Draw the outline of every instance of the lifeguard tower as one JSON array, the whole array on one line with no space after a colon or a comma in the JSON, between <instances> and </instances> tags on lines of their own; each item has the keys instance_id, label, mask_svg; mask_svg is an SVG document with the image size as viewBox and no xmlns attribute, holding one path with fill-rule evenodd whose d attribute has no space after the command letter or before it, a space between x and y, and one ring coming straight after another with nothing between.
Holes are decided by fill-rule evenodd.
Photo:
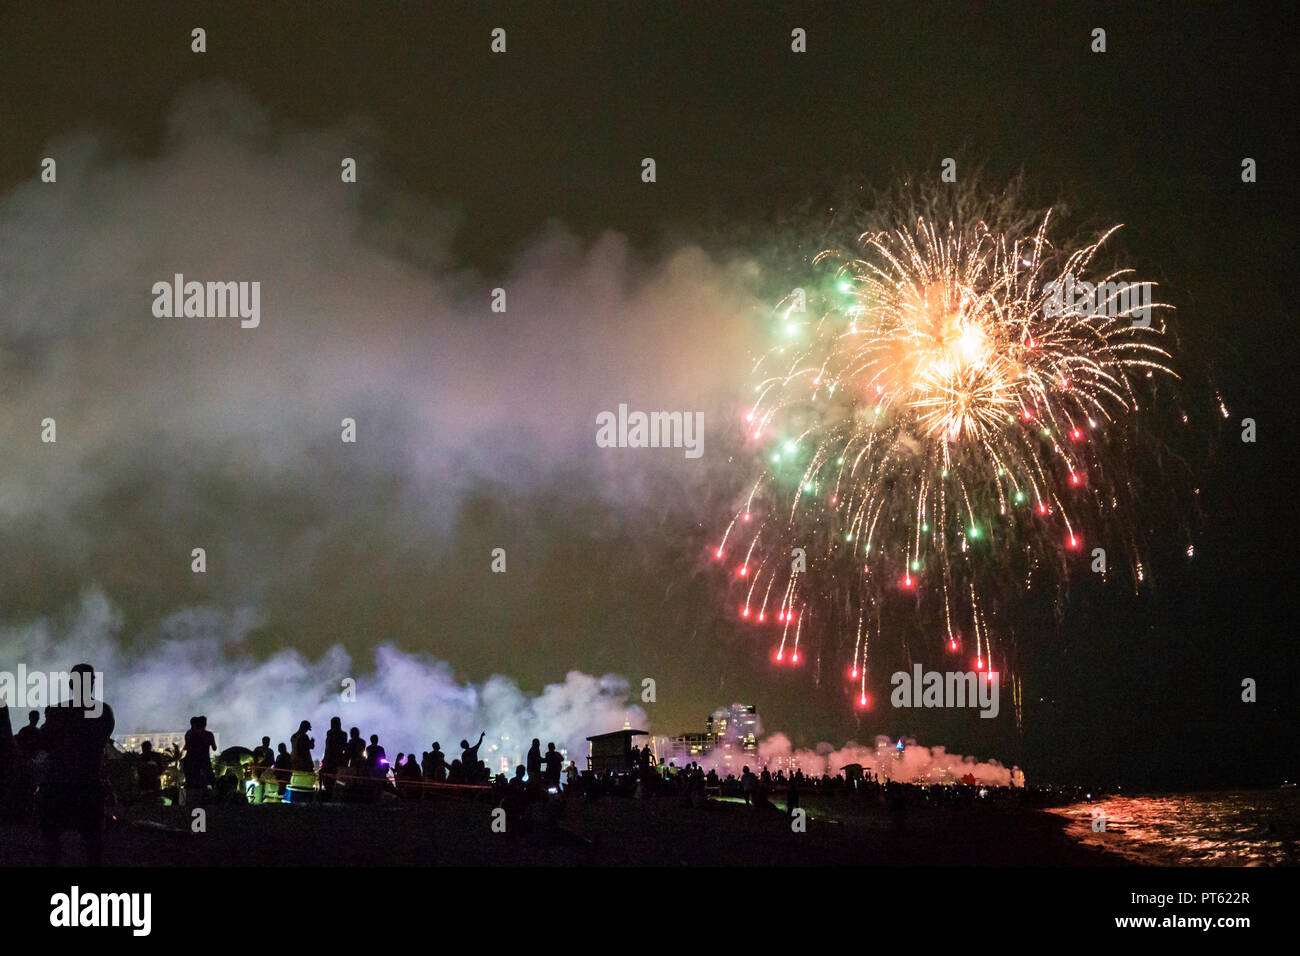
<instances>
[{"instance_id":1,"label":"lifeguard tower","mask_svg":"<svg viewBox=\"0 0 1300 956\"><path fill-rule=\"evenodd\" d=\"M619 731L587 737L590 747L588 766L591 771L600 775L611 773L619 774L631 772L634 768L631 755L633 737L649 737L648 732L634 729L624 729Z\"/></svg>"}]
</instances>

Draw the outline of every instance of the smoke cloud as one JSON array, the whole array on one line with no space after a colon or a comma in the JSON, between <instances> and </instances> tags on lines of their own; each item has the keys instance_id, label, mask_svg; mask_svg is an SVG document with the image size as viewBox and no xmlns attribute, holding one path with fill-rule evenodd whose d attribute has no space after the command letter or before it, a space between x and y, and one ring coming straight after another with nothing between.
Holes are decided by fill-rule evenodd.
<instances>
[{"instance_id":1,"label":"smoke cloud","mask_svg":"<svg viewBox=\"0 0 1300 956\"><path fill-rule=\"evenodd\" d=\"M886 779L907 782L947 783L961 780L969 773L980 785L1009 786L1012 781L1012 771L995 760L979 761L973 757L947 753L943 746L927 747L905 740L903 751L897 751L895 742L884 736L876 736L873 747L865 747L851 741L837 750L827 743L821 743L814 749L795 749L786 735L777 732L759 743L759 757L769 767L799 766L806 775L838 774L848 764L860 764L864 770Z\"/></svg>"},{"instance_id":2,"label":"smoke cloud","mask_svg":"<svg viewBox=\"0 0 1300 956\"><path fill-rule=\"evenodd\" d=\"M182 610L164 620L139 650L123 649L120 614L102 593L88 591L72 614L0 630L0 639L10 654L33 670L66 670L79 661L90 662L106 676L96 695L114 708L118 733L185 731L190 717L202 712L224 746L255 746L263 735L286 743L302 719L311 720L320 755L330 717L339 716L345 729L357 725L366 737L377 732L389 755L427 751L437 739L452 758L459 755L458 741L486 732L490 739L481 754L493 770L500 770L499 758L519 759L534 736L556 744L585 767L586 735L646 723L645 712L627 703L628 682L614 675L595 677L573 670L535 696L524 693L509 677L496 675L479 684L458 681L447 663L385 645L376 648L372 661L354 663L345 650L336 646L314 659L287 648L262 661L253 660L240 645L254 618L199 608ZM341 701L341 682L349 676L356 682L355 701Z\"/></svg>"},{"instance_id":3,"label":"smoke cloud","mask_svg":"<svg viewBox=\"0 0 1300 956\"><path fill-rule=\"evenodd\" d=\"M433 208L385 182L365 128L294 130L224 84L196 87L180 97L156 154L122 155L108 138L76 133L47 144L58 182L29 181L0 197L0 437L7 454L0 475L0 599L9 625L57 616L95 588L117 609L122 661L168 660L168 681L141 702L165 699L165 690L214 689L208 671L249 679L221 643L242 639L247 660L267 659L268 675L339 673L334 653L402 673L401 661L445 660L489 701L491 675L506 673L533 689L556 684L571 669L666 674L691 668L679 651L691 640L681 618L703 612L703 588L684 589L664 604L664 552L683 524L694 525L727 458L722 434L745 375L752 265L718 262L693 245L638 252L616 232L582 240L558 225L526 238L502 275L486 275L456 258L455 238L475 225L465 210ZM704 415L703 457L689 460L677 449L597 448L597 416L620 405ZM260 325L244 330L237 318L155 317L152 288L178 274L196 282L260 282ZM161 644L170 628L200 625L206 628L199 644ZM358 158L358 184L340 182L342 158ZM495 547L507 552L506 574L488 569ZM356 420L356 444L340 441L344 418ZM194 547L206 549L206 573L190 570ZM504 289L506 312L492 312L493 289ZM45 419L56 422L57 441L40 440ZM194 696L181 713L215 710ZM255 722L232 712L241 733Z\"/></svg>"}]
</instances>

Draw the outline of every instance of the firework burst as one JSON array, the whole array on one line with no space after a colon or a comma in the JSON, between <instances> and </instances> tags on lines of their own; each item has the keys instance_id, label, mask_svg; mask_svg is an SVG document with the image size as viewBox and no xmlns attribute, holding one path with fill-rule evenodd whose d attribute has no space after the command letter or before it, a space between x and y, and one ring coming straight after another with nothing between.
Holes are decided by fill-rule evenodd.
<instances>
[{"instance_id":1,"label":"firework burst","mask_svg":"<svg viewBox=\"0 0 1300 956\"><path fill-rule=\"evenodd\" d=\"M827 265L819 289L794 291L775 310L776 344L754 364L755 397L744 418L750 441L761 457L757 476L713 553L733 571L740 618L776 631L775 660L796 663L809 635L847 637L844 667L865 704L868 653L888 602L904 599L918 630L949 652L967 652L977 670L1000 667L999 624L989 596L1025 589L1037 573L1061 582L1088 539L1122 542L1138 579L1142 573L1135 534L1121 526L1133 493L1123 464L1131 428L1151 378L1171 376L1161 323L1150 322L1152 283L1133 281L1128 270L1104 273L1094 265L1113 229L1076 251L1058 251L1048 240L1050 212L1024 234L979 224L939 226L924 218L886 232L863 234L851 255L824 252L813 261Z\"/></svg>"}]
</instances>

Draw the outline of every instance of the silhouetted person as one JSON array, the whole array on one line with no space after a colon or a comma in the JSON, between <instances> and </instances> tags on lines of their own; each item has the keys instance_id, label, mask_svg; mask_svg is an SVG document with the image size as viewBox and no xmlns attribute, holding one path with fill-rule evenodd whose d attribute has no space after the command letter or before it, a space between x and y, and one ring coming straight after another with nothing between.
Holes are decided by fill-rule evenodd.
<instances>
[{"instance_id":1,"label":"silhouetted person","mask_svg":"<svg viewBox=\"0 0 1300 956\"><path fill-rule=\"evenodd\" d=\"M446 775L446 761L445 754L441 751L439 742L435 741L429 755L429 767L425 775L428 780L435 783L441 783L445 781Z\"/></svg>"},{"instance_id":2,"label":"silhouetted person","mask_svg":"<svg viewBox=\"0 0 1300 956\"><path fill-rule=\"evenodd\" d=\"M386 777L388 765L385 750L379 743L378 734L372 734L366 752L367 763L373 775L378 778Z\"/></svg>"},{"instance_id":3,"label":"silhouetted person","mask_svg":"<svg viewBox=\"0 0 1300 956\"><path fill-rule=\"evenodd\" d=\"M199 779L193 786L203 788L211 787L217 781L212 778L212 754L217 750L217 739L208 728L208 718L201 714L194 719L199 722L194 727L195 732L194 743L194 756L192 756L192 762ZM190 735L186 734L186 750L190 749Z\"/></svg>"},{"instance_id":4,"label":"silhouetted person","mask_svg":"<svg viewBox=\"0 0 1300 956\"><path fill-rule=\"evenodd\" d=\"M195 791L197 796L201 798L205 790L212 782L211 753L216 749L214 735L205 728L205 718L197 716L191 718L191 728L185 733L184 744L185 751L182 761L186 789Z\"/></svg>"},{"instance_id":5,"label":"silhouetted person","mask_svg":"<svg viewBox=\"0 0 1300 956\"><path fill-rule=\"evenodd\" d=\"M309 721L304 720L300 722L299 730L291 736L291 770L298 772L312 772L316 769L311 751L315 744L315 740L310 735L311 725Z\"/></svg>"},{"instance_id":6,"label":"silhouetted person","mask_svg":"<svg viewBox=\"0 0 1300 956\"><path fill-rule=\"evenodd\" d=\"M529 800L528 785L524 779L526 768L522 765L517 765L515 773L506 786L500 800L499 807L505 810L506 818L506 832L508 837L517 837L527 830L524 814Z\"/></svg>"},{"instance_id":7,"label":"silhouetted person","mask_svg":"<svg viewBox=\"0 0 1300 956\"><path fill-rule=\"evenodd\" d=\"M355 771L364 770L366 742L361 736L359 728L351 727L347 744L347 760L349 768Z\"/></svg>"},{"instance_id":8,"label":"silhouetted person","mask_svg":"<svg viewBox=\"0 0 1300 956\"><path fill-rule=\"evenodd\" d=\"M462 772L465 776L468 783L477 783L479 779L479 767L478 752L485 736L485 732L481 732L478 742L471 748L466 740L461 741L462 752L461 761Z\"/></svg>"},{"instance_id":9,"label":"silhouetted person","mask_svg":"<svg viewBox=\"0 0 1300 956\"><path fill-rule=\"evenodd\" d=\"M395 767L394 774L399 795L404 798L419 799L421 789L418 785L422 779L421 770L414 754L410 754L404 763L401 763Z\"/></svg>"},{"instance_id":10,"label":"silhouetted person","mask_svg":"<svg viewBox=\"0 0 1300 956\"><path fill-rule=\"evenodd\" d=\"M256 784L255 803L262 803L265 797L266 783L265 777L268 771L273 767L275 759L275 751L271 748L269 736L262 736L260 745L253 750L252 776Z\"/></svg>"},{"instance_id":11,"label":"silhouetted person","mask_svg":"<svg viewBox=\"0 0 1300 956\"><path fill-rule=\"evenodd\" d=\"M39 752L41 732L37 725L40 719L40 711L33 710L28 713L28 725L22 728L13 739L19 754L24 759L31 759Z\"/></svg>"},{"instance_id":12,"label":"silhouetted person","mask_svg":"<svg viewBox=\"0 0 1300 956\"><path fill-rule=\"evenodd\" d=\"M758 787L758 778L752 773L747 765L742 769L741 784L742 794L745 800L746 804L751 804L755 799Z\"/></svg>"},{"instance_id":13,"label":"silhouetted person","mask_svg":"<svg viewBox=\"0 0 1300 956\"><path fill-rule=\"evenodd\" d=\"M548 742L547 751L544 757L544 777L548 786L558 788L559 784L563 760L561 754L556 750L554 742Z\"/></svg>"},{"instance_id":14,"label":"silhouetted person","mask_svg":"<svg viewBox=\"0 0 1300 956\"><path fill-rule=\"evenodd\" d=\"M324 791L328 794L333 790L338 772L347 763L348 751L348 735L341 729L341 719L336 716L331 719L331 725L326 735L321 768L321 780Z\"/></svg>"},{"instance_id":15,"label":"silhouetted person","mask_svg":"<svg viewBox=\"0 0 1300 956\"><path fill-rule=\"evenodd\" d=\"M526 757L527 771L529 780L535 783L540 783L542 775L542 757L540 747L540 739L534 738Z\"/></svg>"},{"instance_id":16,"label":"silhouetted person","mask_svg":"<svg viewBox=\"0 0 1300 956\"><path fill-rule=\"evenodd\" d=\"M57 865L60 857L60 836L63 829L75 828L82 837L87 865L98 866L102 859L103 828L108 786L104 778L105 752L115 725L112 707L94 698L94 671L89 664L78 664L71 671L71 700L47 706L44 726L41 730L41 746L49 755L50 762L46 782L41 786L40 825L49 865Z\"/></svg>"},{"instance_id":17,"label":"silhouetted person","mask_svg":"<svg viewBox=\"0 0 1300 956\"><path fill-rule=\"evenodd\" d=\"M288 750L287 745L281 741L278 745L278 750L273 763L274 771L273 776L279 787L281 798L283 798L287 787L291 779L292 757Z\"/></svg>"},{"instance_id":18,"label":"silhouetted person","mask_svg":"<svg viewBox=\"0 0 1300 956\"><path fill-rule=\"evenodd\" d=\"M163 765L160 756L153 749L151 741L146 740L141 743L141 750L137 764L136 771L137 783L142 794L148 803L157 804L161 802L161 780Z\"/></svg>"}]
</instances>

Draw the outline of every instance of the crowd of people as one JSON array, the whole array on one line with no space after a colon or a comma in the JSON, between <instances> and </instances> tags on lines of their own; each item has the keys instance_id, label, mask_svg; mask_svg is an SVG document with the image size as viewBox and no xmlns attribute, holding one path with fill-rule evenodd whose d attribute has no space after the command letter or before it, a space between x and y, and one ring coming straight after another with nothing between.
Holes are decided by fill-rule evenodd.
<instances>
[{"instance_id":1,"label":"crowd of people","mask_svg":"<svg viewBox=\"0 0 1300 956\"><path fill-rule=\"evenodd\" d=\"M9 708L0 705L0 812L9 817L36 811L48 863L55 866L61 857L61 833L72 828L82 837L86 863L98 866L102 856L105 815L114 795L105 778L105 760L116 721L111 706L94 698L94 670L89 664L79 664L70 671L71 700L46 707L43 725L39 711L30 711L27 724L12 735Z\"/></svg>"},{"instance_id":2,"label":"crowd of people","mask_svg":"<svg viewBox=\"0 0 1300 956\"><path fill-rule=\"evenodd\" d=\"M513 775L492 774L479 753L485 733L474 743L461 739L459 756L450 759L437 740L421 755L400 753L391 763L377 733L365 739L357 726L345 732L340 717L332 717L318 764L314 754L317 743L307 719L273 751L269 735L255 748L233 747L221 752L203 714L192 717L182 745L157 753L146 739L139 751L112 762L130 770L129 788L107 773L114 719L110 706L87 696L82 706L51 705L44 713L30 711L27 724L11 734L9 710L0 706L0 809L36 812L51 863L58 860L60 833L75 828L83 838L88 863L99 862L104 822L120 795L154 804L223 801L275 802L293 798L374 802L385 794L403 801L458 787L484 793L514 821L513 833L526 829L525 812L533 803L577 794L592 800L615 794L635 797L670 796L683 806L701 806L712 798L737 799L754 806L768 806L778 796L788 814L800 806L801 793L876 801L900 815L908 808L1014 801L1026 805L1060 805L1085 799L1083 789L988 787L969 781L954 785L899 783L852 764L835 774L806 775L801 771L741 768L739 775L692 763L658 762L650 748L632 748L626 760L598 771L580 769L550 742L544 751L537 737ZM86 664L72 671L93 692L93 673Z\"/></svg>"},{"instance_id":3,"label":"crowd of people","mask_svg":"<svg viewBox=\"0 0 1300 956\"><path fill-rule=\"evenodd\" d=\"M449 755L437 740L421 754L398 753L392 761L376 733L366 739L357 726L345 732L340 717L332 717L319 762L313 756L317 744L310 721L303 720L287 742L272 750L271 737L264 736L256 749L234 747L212 757L217 746L203 716L193 717L182 748L168 755L158 755L145 740L140 754L134 755L138 788L147 799L161 799L167 765L175 765L181 773L173 783L178 801L200 803L212 799L242 799L245 793L253 803L282 800L296 791L318 791L322 799L373 800L385 792L404 799L420 799L435 785L494 788L525 785L530 792L544 790L555 792L576 782L579 770L572 760L566 766L553 741L542 752L540 739L533 740L525 762L517 767L515 778L492 774L479 754L485 732L473 743L461 739L458 757Z\"/></svg>"}]
</instances>

